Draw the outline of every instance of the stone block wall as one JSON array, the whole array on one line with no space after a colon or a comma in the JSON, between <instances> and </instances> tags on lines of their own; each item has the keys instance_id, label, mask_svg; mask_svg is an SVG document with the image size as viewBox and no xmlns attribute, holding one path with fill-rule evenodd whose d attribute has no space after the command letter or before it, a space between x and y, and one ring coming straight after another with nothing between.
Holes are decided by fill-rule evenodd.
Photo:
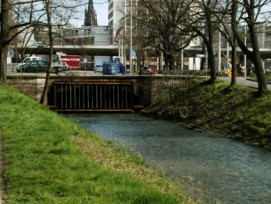
<instances>
[{"instance_id":1,"label":"stone block wall","mask_svg":"<svg viewBox=\"0 0 271 204\"><path fill-rule=\"evenodd\" d=\"M185 80L178 76L139 76L111 77L102 76L100 77L80 77L82 78L75 77L71 77L59 78L55 77L50 79L48 91L50 89L52 93L48 93L48 96L53 98L54 94L50 88L54 81L60 80L63 81L73 82L80 81L80 82L85 81L124 81L133 82L134 86L134 105L141 105L148 106L153 103L159 98L169 91L172 86L183 82ZM25 77L18 77L12 76L14 77L8 77L7 83L14 87L21 92L39 102L44 88L45 82L45 77L39 77L35 76L29 77L23 76ZM46 99L46 103L48 101L53 101L52 99Z\"/></svg>"}]
</instances>

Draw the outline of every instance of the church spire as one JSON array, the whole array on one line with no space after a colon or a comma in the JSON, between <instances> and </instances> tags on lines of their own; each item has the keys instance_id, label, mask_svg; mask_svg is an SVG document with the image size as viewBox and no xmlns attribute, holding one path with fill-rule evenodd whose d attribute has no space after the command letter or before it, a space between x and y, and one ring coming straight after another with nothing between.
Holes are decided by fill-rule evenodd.
<instances>
[{"instance_id":1,"label":"church spire","mask_svg":"<svg viewBox=\"0 0 271 204\"><path fill-rule=\"evenodd\" d=\"M93 2L92 0L89 0L88 4L88 8L86 10L85 8L85 13L84 26L97 26L97 17L96 13L94 9Z\"/></svg>"}]
</instances>

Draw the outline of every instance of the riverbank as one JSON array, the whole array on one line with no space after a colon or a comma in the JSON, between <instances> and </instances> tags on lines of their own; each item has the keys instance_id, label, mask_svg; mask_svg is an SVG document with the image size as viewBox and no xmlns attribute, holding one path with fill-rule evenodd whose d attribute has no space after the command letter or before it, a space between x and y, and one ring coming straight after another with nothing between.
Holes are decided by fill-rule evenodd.
<instances>
[{"instance_id":1,"label":"riverbank","mask_svg":"<svg viewBox=\"0 0 271 204\"><path fill-rule=\"evenodd\" d=\"M65 118L52 112L29 98L9 87L4 86L0 86L0 133L2 146L1 153L2 157L1 166L1 173L2 177L1 186L1 196L4 203L126 203L196 203L181 191L181 185L166 179L163 174L146 165L139 156L126 149L119 147L115 147L95 133L89 132Z\"/></svg>"},{"instance_id":2,"label":"riverbank","mask_svg":"<svg viewBox=\"0 0 271 204\"><path fill-rule=\"evenodd\" d=\"M211 131L216 132L228 137L253 145L271 150L271 93L267 93L263 97L258 98L255 89L244 86L238 85L230 87L228 82L219 81L211 85L207 83L207 79L200 78L196 79L187 78L182 85L171 84L171 87L165 87L167 91L154 103L142 111L141 114L156 117L178 121L183 125L191 129L197 129L203 131Z\"/></svg>"}]
</instances>

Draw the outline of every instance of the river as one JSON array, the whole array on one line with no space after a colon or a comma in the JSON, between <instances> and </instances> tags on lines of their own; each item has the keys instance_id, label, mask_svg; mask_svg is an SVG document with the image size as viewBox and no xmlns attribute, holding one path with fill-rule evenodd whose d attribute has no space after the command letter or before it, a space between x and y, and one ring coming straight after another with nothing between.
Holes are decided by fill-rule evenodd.
<instances>
[{"instance_id":1,"label":"river","mask_svg":"<svg viewBox=\"0 0 271 204\"><path fill-rule=\"evenodd\" d=\"M167 121L153 119L136 114L77 114L65 116L89 130L98 132L101 136L107 140L120 142L141 154L146 163L163 170L168 177L178 178L185 177L193 186L197 186L203 193L202 198L208 203L215 203L215 200L230 204L266 204L271 203L271 152L244 144L221 136L186 129L175 123ZM193 188L191 188L188 193L193 193Z\"/></svg>"}]
</instances>

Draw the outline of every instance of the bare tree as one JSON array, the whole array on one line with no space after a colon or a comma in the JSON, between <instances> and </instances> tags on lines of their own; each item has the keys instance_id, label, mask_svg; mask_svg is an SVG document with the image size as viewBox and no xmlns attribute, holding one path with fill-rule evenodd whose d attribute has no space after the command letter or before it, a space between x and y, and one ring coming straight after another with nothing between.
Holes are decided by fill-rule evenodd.
<instances>
[{"instance_id":1,"label":"bare tree","mask_svg":"<svg viewBox=\"0 0 271 204\"><path fill-rule=\"evenodd\" d=\"M57 25L60 26L67 25L73 13L73 9L80 5L81 4L78 5L79 2L72 2L66 1L65 4L61 1L55 0L56 1L50 0L43 0L43 4L44 4L47 21L46 25L48 28L49 54L49 63L48 68L46 74L45 84L42 95L40 101L42 105L45 101L47 92L49 84L50 75L51 71L53 68L53 64L54 44L54 38L57 37L63 37L53 33L53 27ZM57 20L54 22L52 21L53 17L55 19L61 19L59 20L61 21ZM66 15L60 14L59 13L63 12L64 10Z\"/></svg>"},{"instance_id":2,"label":"bare tree","mask_svg":"<svg viewBox=\"0 0 271 204\"><path fill-rule=\"evenodd\" d=\"M210 70L210 82L212 83L216 81L217 77L217 72L215 63L214 42L214 33L218 31L219 25L219 24L214 14L215 14L216 7L219 5L219 0L200 0L198 1L194 1L193 7L193 11L191 14L191 29L193 29L203 40L206 46L207 51L208 55L208 66Z\"/></svg>"},{"instance_id":3,"label":"bare tree","mask_svg":"<svg viewBox=\"0 0 271 204\"><path fill-rule=\"evenodd\" d=\"M50 74L52 68L53 62L53 39L52 22L52 16L51 12L52 12L51 4L51 0L44 0L43 3L44 3L47 19L48 32L49 44L49 49L50 47L49 54L49 63L46 75L45 86L43 90L42 97L41 95L40 103L43 104L45 100L45 96L47 92L49 80Z\"/></svg>"},{"instance_id":4,"label":"bare tree","mask_svg":"<svg viewBox=\"0 0 271 204\"><path fill-rule=\"evenodd\" d=\"M46 12L43 6L44 0L31 0L27 1L13 0L2 0L1 3L1 42L0 53L1 57L0 68L0 84L5 84L7 75L7 55L9 47L11 42L22 33L30 28L34 28L37 26L46 26ZM52 0L51 3L52 7L50 8L55 11L54 16L52 24L59 24L59 21L61 21L62 25L67 24L68 21L74 16L76 8L84 5L81 0L76 1L68 0L64 1L60 0Z\"/></svg>"},{"instance_id":5,"label":"bare tree","mask_svg":"<svg viewBox=\"0 0 271 204\"><path fill-rule=\"evenodd\" d=\"M1 46L0 50L1 54L0 73L0 84L5 84L6 80L6 62L7 58L8 46L9 29L9 14L10 8L11 6L9 1L7 0L2 0L1 3Z\"/></svg>"},{"instance_id":6,"label":"bare tree","mask_svg":"<svg viewBox=\"0 0 271 204\"><path fill-rule=\"evenodd\" d=\"M219 26L218 25L218 30L223 36L231 46L231 62L232 66L231 73L231 86L234 86L236 83L237 70L236 66L237 62L237 42L235 36L232 31L232 21L231 14L232 16L231 4L231 0L226 0L228 1L220 1L215 8L215 9L213 13Z\"/></svg>"},{"instance_id":7,"label":"bare tree","mask_svg":"<svg viewBox=\"0 0 271 204\"><path fill-rule=\"evenodd\" d=\"M193 1L183 0L138 0L137 23L137 29L141 35L140 36L143 49L144 48L151 48L156 51L160 51L164 53L166 67L171 70L174 69L175 61L175 55L189 45L190 42L194 37L193 33L191 33L188 27L189 16L190 6Z\"/></svg>"},{"instance_id":8,"label":"bare tree","mask_svg":"<svg viewBox=\"0 0 271 204\"><path fill-rule=\"evenodd\" d=\"M265 13L264 8L270 6L270 0L232 0L232 27L234 34L241 49L248 57L252 61L254 65L258 83L258 94L261 96L266 90L267 92L267 87L262 64L260 50L257 33L257 26L261 24L266 21ZM248 33L252 46L252 50L248 49L248 48L244 41L243 33L238 29L238 24L239 26L237 19L239 18L243 20L242 24L248 28Z\"/></svg>"},{"instance_id":9,"label":"bare tree","mask_svg":"<svg viewBox=\"0 0 271 204\"><path fill-rule=\"evenodd\" d=\"M39 2L36 0L35 2L34 0L26 1L21 2L21 1L2 0L1 3L1 42L0 53L1 57L0 66L0 84L4 84L6 83L7 71L7 55L10 43L14 39L21 33L25 30L32 24L32 20L34 8L34 3ZM20 21L14 22L12 17L14 13L12 12L14 7L19 6L24 7L22 6L27 5L28 10L27 14L25 13L24 12L25 16L22 21Z\"/></svg>"}]
</instances>

